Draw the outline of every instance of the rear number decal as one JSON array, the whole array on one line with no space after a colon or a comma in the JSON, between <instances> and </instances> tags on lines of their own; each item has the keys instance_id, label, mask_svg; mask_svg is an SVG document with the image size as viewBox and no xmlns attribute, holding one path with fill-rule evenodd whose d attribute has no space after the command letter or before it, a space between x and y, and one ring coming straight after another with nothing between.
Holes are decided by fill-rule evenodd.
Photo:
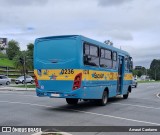
<instances>
[{"instance_id":1,"label":"rear number decal","mask_svg":"<svg viewBox=\"0 0 160 135\"><path fill-rule=\"evenodd\" d=\"M72 69L62 69L61 72L62 76L64 74L74 74L74 70Z\"/></svg>"}]
</instances>

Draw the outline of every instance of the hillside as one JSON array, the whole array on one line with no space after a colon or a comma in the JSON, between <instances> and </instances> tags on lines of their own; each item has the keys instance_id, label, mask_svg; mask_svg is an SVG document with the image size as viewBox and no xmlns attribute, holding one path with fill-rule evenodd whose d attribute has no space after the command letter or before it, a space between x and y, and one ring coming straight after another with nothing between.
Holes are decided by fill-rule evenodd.
<instances>
[{"instance_id":1,"label":"hillside","mask_svg":"<svg viewBox=\"0 0 160 135\"><path fill-rule=\"evenodd\" d=\"M7 55L0 52L0 66L11 67L13 67L13 61L8 59L8 57L6 56Z\"/></svg>"},{"instance_id":2,"label":"hillside","mask_svg":"<svg viewBox=\"0 0 160 135\"><path fill-rule=\"evenodd\" d=\"M0 58L0 66L13 67L13 61L8 59L9 58Z\"/></svg>"}]
</instances>

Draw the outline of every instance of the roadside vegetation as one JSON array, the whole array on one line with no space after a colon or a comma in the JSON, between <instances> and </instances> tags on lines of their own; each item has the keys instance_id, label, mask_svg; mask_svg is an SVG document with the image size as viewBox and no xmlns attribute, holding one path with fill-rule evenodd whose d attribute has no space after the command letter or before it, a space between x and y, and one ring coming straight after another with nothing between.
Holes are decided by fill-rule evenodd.
<instances>
[{"instance_id":1,"label":"roadside vegetation","mask_svg":"<svg viewBox=\"0 0 160 135\"><path fill-rule=\"evenodd\" d=\"M6 54L4 54L0 52L0 74L3 74L9 76L11 78L17 78L19 76L24 75L24 72L29 75L33 76L33 53L34 45L31 43L30 42L27 46L27 50L23 51L20 50L20 47L18 42L14 40L10 40L8 43L8 48L6 50ZM1 50L3 49L5 48L1 48ZM8 72L6 71L7 69L8 71ZM25 68L24 66L25 64Z\"/></svg>"},{"instance_id":2,"label":"roadside vegetation","mask_svg":"<svg viewBox=\"0 0 160 135\"><path fill-rule=\"evenodd\" d=\"M160 59L156 59L152 60L152 61L150 65L150 68L148 69L144 68L146 67L141 67L143 68L136 70L138 69L134 69L133 71L133 75L138 77L139 78L143 75L149 76L150 79L153 80L157 81L160 80Z\"/></svg>"},{"instance_id":3,"label":"roadside vegetation","mask_svg":"<svg viewBox=\"0 0 160 135\"><path fill-rule=\"evenodd\" d=\"M26 66L25 69L26 70L25 73L28 70L33 70L33 53L34 45L31 43L30 42L27 46L27 50L25 51L20 51L19 43L17 41L13 40L12 40L8 42L8 48L6 49L6 53L9 60L13 60L14 67L17 69L22 70L23 70L23 66L24 62Z\"/></svg>"},{"instance_id":4,"label":"roadside vegetation","mask_svg":"<svg viewBox=\"0 0 160 135\"><path fill-rule=\"evenodd\" d=\"M0 58L0 66L10 67L14 67L14 62L13 61L8 59L9 58Z\"/></svg>"}]
</instances>

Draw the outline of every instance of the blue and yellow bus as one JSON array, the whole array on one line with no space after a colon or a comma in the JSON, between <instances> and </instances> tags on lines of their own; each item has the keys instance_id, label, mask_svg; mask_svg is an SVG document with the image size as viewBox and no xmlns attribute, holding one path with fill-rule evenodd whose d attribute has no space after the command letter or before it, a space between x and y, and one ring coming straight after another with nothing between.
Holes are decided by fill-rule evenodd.
<instances>
[{"instance_id":1,"label":"blue and yellow bus","mask_svg":"<svg viewBox=\"0 0 160 135\"><path fill-rule=\"evenodd\" d=\"M86 37L78 35L66 35L62 36L58 36L46 37L36 39L34 49L34 69L36 89L37 96L42 97L61 98L65 98L68 104L77 104L79 100L93 100L102 105L106 105L108 98L117 96L118 95L123 95L123 99L127 99L132 87L132 68L133 64L132 59L129 54L125 51L116 48L110 45L96 41Z\"/></svg>"}]
</instances>

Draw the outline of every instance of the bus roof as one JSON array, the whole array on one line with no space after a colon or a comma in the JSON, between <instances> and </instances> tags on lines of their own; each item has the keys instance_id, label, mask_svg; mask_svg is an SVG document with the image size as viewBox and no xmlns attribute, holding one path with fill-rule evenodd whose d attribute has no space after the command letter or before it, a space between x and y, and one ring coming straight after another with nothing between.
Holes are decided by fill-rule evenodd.
<instances>
[{"instance_id":1,"label":"bus roof","mask_svg":"<svg viewBox=\"0 0 160 135\"><path fill-rule=\"evenodd\" d=\"M81 35L62 35L58 36L51 36L38 38L37 37L36 42L46 40L57 38L80 38L80 39L92 44L105 48L107 48L114 51L118 52L125 55L129 55L129 53L123 50L117 48L113 46L108 45L104 43L91 39Z\"/></svg>"}]
</instances>

